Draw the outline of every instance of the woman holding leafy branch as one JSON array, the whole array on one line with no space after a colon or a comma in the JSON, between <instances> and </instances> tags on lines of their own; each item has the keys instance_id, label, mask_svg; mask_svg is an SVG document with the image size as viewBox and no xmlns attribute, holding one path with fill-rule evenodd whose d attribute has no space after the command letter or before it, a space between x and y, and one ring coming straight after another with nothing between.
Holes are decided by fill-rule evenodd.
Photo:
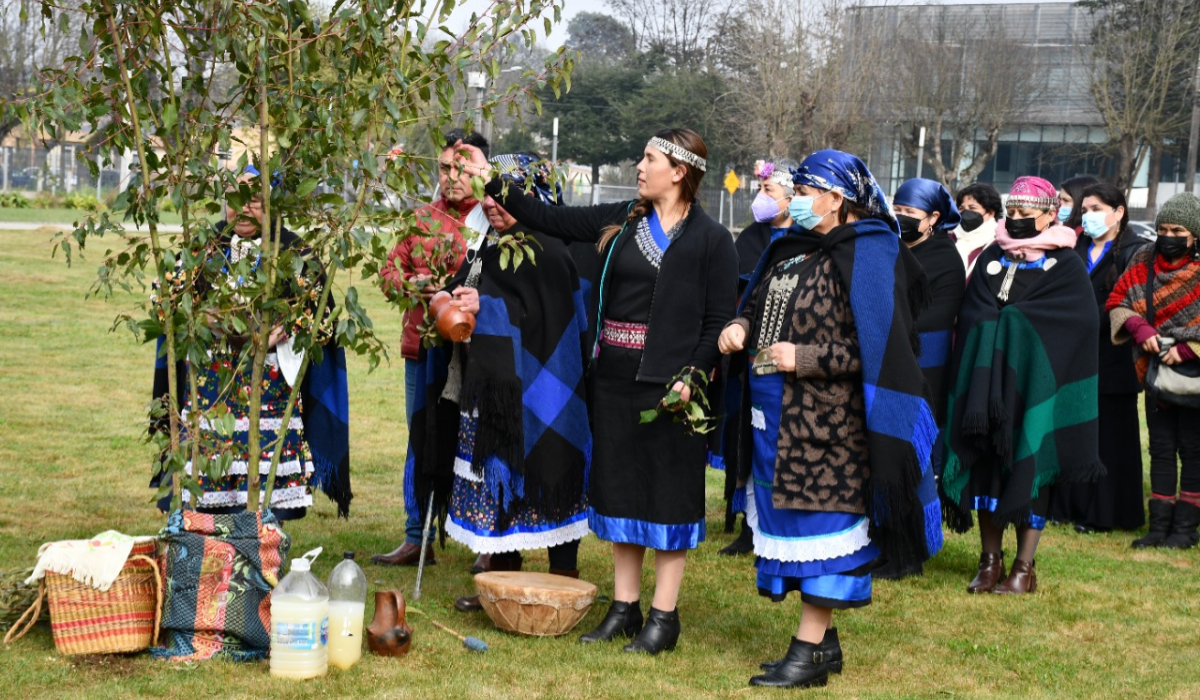
<instances>
[{"instance_id":1,"label":"woman holding leafy branch","mask_svg":"<svg viewBox=\"0 0 1200 700\"><path fill-rule=\"evenodd\" d=\"M638 200L585 207L550 207L493 178L485 188L517 221L533 229L564 240L596 243L603 261L597 299L599 327L590 333L594 445L588 490L589 526L600 538L613 543L615 585L612 605L600 626L580 638L586 643L637 635L624 651L652 653L674 648L681 630L676 607L687 551L704 540L705 407L704 387L719 358L716 339L736 304L737 258L731 235L694 201L705 169L706 147L698 133L685 129L665 129L651 138L638 165ZM644 626L639 594L645 549L655 549L656 589ZM482 153L465 145L476 175L492 174ZM658 410L680 411L676 419L645 422Z\"/></svg>"},{"instance_id":2,"label":"woman holding leafy branch","mask_svg":"<svg viewBox=\"0 0 1200 700\"><path fill-rule=\"evenodd\" d=\"M752 685L787 687L825 686L829 672L841 672L843 658L832 611L866 606L871 602L873 562L881 555L902 564L923 561L941 549L941 516L929 457L938 433L914 347L913 315L929 299L928 283L915 258L899 240L899 226L873 176L856 156L829 149L812 154L792 173L796 194L789 206L794 225L789 234L770 244L752 275L737 315L723 330L719 342L721 351L746 364L740 425L725 439L737 441L746 489L747 519L753 533L759 593L781 603L791 591L800 592L803 613L785 658L762 664L766 673L749 679Z\"/></svg>"}]
</instances>

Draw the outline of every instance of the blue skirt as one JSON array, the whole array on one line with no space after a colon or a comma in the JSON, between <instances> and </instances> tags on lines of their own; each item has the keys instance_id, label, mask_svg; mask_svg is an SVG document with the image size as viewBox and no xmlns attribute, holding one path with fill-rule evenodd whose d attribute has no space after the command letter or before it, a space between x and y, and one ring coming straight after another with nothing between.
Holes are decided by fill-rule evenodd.
<instances>
[{"instance_id":1,"label":"blue skirt","mask_svg":"<svg viewBox=\"0 0 1200 700\"><path fill-rule=\"evenodd\" d=\"M523 486L519 475L512 473L502 461L494 458L486 465L482 475L476 475L471 467L474 450L476 418L463 412L461 417L453 487L446 532L451 538L465 545L477 554L492 554L552 547L581 539L588 533L588 518L585 495L581 492L573 509L562 520L550 520L522 501Z\"/></svg>"},{"instance_id":2,"label":"blue skirt","mask_svg":"<svg viewBox=\"0 0 1200 700\"><path fill-rule=\"evenodd\" d=\"M753 437L752 480L746 485L746 518L753 531L759 593L781 602L790 591L799 591L804 602L823 607L841 609L866 606L871 602L871 564L881 554L868 535L868 519L862 514L820 511L777 509L773 506L772 497L785 376L781 373L762 376L750 375L751 417Z\"/></svg>"}]
</instances>

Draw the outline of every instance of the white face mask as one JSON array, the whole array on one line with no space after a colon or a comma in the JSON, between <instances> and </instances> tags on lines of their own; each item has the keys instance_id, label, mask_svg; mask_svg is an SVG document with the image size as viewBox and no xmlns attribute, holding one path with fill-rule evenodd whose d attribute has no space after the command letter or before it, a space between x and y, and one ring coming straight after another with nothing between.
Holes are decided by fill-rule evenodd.
<instances>
[{"instance_id":1,"label":"white face mask","mask_svg":"<svg viewBox=\"0 0 1200 700\"><path fill-rule=\"evenodd\" d=\"M794 222L803 228L811 230L816 226L820 224L822 220L832 212L828 212L823 215L815 215L812 207L816 200L830 193L826 192L816 197L800 195L793 196L789 204L789 213Z\"/></svg>"},{"instance_id":2,"label":"white face mask","mask_svg":"<svg viewBox=\"0 0 1200 700\"><path fill-rule=\"evenodd\" d=\"M1111 227L1107 220L1110 214L1116 212L1089 211L1083 214L1082 219L1082 224L1083 232L1089 237L1093 239L1099 238L1105 235Z\"/></svg>"}]
</instances>

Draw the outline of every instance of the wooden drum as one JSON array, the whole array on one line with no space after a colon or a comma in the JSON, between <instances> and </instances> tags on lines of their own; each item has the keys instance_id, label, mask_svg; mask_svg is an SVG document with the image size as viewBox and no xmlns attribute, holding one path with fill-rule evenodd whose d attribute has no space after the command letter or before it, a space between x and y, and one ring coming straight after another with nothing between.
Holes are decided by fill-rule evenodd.
<instances>
[{"instance_id":1,"label":"wooden drum","mask_svg":"<svg viewBox=\"0 0 1200 700\"><path fill-rule=\"evenodd\" d=\"M482 573L475 576L476 587L482 607L497 627L506 631L533 636L556 636L566 634L586 615L596 596L597 588L594 584L568 577L536 572L497 572Z\"/></svg>"}]
</instances>

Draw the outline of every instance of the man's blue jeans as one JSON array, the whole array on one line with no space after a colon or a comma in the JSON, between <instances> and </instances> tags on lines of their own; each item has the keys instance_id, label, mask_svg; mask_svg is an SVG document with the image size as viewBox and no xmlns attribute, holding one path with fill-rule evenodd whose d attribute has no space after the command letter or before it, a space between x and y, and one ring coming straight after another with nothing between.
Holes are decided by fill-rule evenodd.
<instances>
[{"instance_id":1,"label":"man's blue jeans","mask_svg":"<svg viewBox=\"0 0 1200 700\"><path fill-rule=\"evenodd\" d=\"M415 360L404 359L406 424L411 436L412 420L416 396L424 388L418 386L417 368L419 363ZM405 536L406 542L417 545L421 542L421 535L423 527L423 509L419 508L406 508L405 519ZM429 541L432 542L437 528L431 524L430 537ZM406 482L414 477L406 468L404 477ZM405 459L406 466L409 461Z\"/></svg>"}]
</instances>

